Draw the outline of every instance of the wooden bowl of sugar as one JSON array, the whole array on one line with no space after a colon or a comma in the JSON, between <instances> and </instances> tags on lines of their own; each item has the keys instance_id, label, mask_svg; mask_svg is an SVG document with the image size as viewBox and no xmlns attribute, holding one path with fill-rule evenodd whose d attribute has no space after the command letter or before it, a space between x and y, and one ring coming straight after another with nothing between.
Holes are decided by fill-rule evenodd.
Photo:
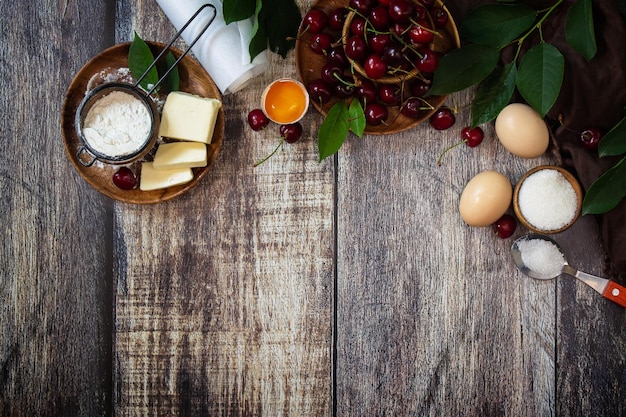
<instances>
[{"instance_id":1,"label":"wooden bowl of sugar","mask_svg":"<svg viewBox=\"0 0 626 417\"><path fill-rule=\"evenodd\" d=\"M543 165L531 169L524 174L517 183L514 189L513 200L514 211L520 223L530 230L537 233L552 234L559 233L567 229L574 224L580 215L582 206L583 194L580 184L572 174L561 166Z\"/></svg>"}]
</instances>

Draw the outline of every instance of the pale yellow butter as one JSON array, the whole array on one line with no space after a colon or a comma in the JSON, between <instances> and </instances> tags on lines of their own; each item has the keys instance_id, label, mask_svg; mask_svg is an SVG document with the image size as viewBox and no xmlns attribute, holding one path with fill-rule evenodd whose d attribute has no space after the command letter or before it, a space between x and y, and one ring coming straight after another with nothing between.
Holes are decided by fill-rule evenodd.
<instances>
[{"instance_id":1,"label":"pale yellow butter","mask_svg":"<svg viewBox=\"0 0 626 417\"><path fill-rule=\"evenodd\" d=\"M167 169L184 168L205 167L207 164L207 144L196 142L173 142L169 143L161 144L158 148L153 161L153 168L160 170Z\"/></svg>"},{"instance_id":2,"label":"pale yellow butter","mask_svg":"<svg viewBox=\"0 0 626 417\"><path fill-rule=\"evenodd\" d=\"M163 108L159 132L159 136L176 139L207 143L211 143L214 130L218 114L222 104L219 100L212 98L205 98L179 91L170 93L167 97Z\"/></svg>"},{"instance_id":3,"label":"pale yellow butter","mask_svg":"<svg viewBox=\"0 0 626 417\"><path fill-rule=\"evenodd\" d=\"M152 162L143 162L141 167L140 186L140 190L147 191L160 189L183 184L193 180L193 173L191 168L182 168L163 170L159 170L155 169Z\"/></svg>"}]
</instances>

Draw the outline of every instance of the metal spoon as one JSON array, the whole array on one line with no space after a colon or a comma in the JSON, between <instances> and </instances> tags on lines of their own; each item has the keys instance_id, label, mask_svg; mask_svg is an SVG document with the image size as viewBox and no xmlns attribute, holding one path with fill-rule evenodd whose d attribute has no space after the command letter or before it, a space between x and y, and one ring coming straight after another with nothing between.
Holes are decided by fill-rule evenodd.
<instances>
[{"instance_id":1,"label":"metal spoon","mask_svg":"<svg viewBox=\"0 0 626 417\"><path fill-rule=\"evenodd\" d=\"M546 236L538 234L528 234L517 239L513 244L511 248L512 257L515 264L522 273L536 279L545 280L553 279L564 273L580 280L592 288L606 298L626 308L626 288L625 288L611 280L595 276L578 270L574 267L570 266L562 249L558 243L552 239ZM553 276L546 276L546 274L532 269L524 262L520 246L523 246L523 242L532 241L537 239L549 242L555 246L562 256L562 265L559 273Z\"/></svg>"}]
</instances>

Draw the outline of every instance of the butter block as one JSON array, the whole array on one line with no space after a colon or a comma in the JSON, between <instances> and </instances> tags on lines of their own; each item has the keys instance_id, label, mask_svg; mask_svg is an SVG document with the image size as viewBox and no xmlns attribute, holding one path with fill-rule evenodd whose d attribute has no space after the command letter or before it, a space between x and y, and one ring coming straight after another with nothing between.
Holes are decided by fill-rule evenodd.
<instances>
[{"instance_id":1,"label":"butter block","mask_svg":"<svg viewBox=\"0 0 626 417\"><path fill-rule=\"evenodd\" d=\"M182 168L163 170L159 170L155 169L152 162L143 162L141 166L140 187L141 190L146 191L160 189L183 184L193 180L193 173L191 168Z\"/></svg>"},{"instance_id":2,"label":"butter block","mask_svg":"<svg viewBox=\"0 0 626 417\"><path fill-rule=\"evenodd\" d=\"M188 141L202 142L207 144L211 143L214 130L218 114L222 104L219 100L212 98L205 98L183 92L176 91L169 94L166 99L162 113L159 134L161 137L165 137Z\"/></svg>"},{"instance_id":3,"label":"butter block","mask_svg":"<svg viewBox=\"0 0 626 417\"><path fill-rule=\"evenodd\" d=\"M159 145L153 161L153 168L159 170L167 169L186 168L203 167L207 165L207 144L196 142L173 142Z\"/></svg>"}]
</instances>

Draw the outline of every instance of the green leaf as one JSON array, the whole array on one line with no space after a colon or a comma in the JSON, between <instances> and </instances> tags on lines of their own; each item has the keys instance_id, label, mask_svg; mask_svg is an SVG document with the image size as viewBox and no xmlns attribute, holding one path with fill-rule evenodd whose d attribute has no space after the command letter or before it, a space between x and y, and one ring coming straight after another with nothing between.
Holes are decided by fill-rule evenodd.
<instances>
[{"instance_id":1,"label":"green leaf","mask_svg":"<svg viewBox=\"0 0 626 417\"><path fill-rule=\"evenodd\" d=\"M359 100L352 100L349 106L348 110L349 130L361 138L365 129L366 124L366 120L364 111L362 106Z\"/></svg>"},{"instance_id":2,"label":"green leaf","mask_svg":"<svg viewBox=\"0 0 626 417\"><path fill-rule=\"evenodd\" d=\"M285 58L289 50L294 48L299 26L302 19L299 8L293 0L263 0L262 6L258 16L259 31L267 34L270 50L280 55Z\"/></svg>"},{"instance_id":3,"label":"green leaf","mask_svg":"<svg viewBox=\"0 0 626 417\"><path fill-rule=\"evenodd\" d=\"M623 157L616 165L609 169L603 174L589 187L584 198L582 208L582 214L598 214L605 213L616 207L626 194L626 157Z\"/></svg>"},{"instance_id":4,"label":"green leaf","mask_svg":"<svg viewBox=\"0 0 626 417\"><path fill-rule=\"evenodd\" d=\"M134 39L130 46L128 56L128 63L130 71L136 79L139 79L155 59L147 43L135 32L134 35ZM145 90L149 90L153 85L157 83L159 77L155 66L154 65L142 80L140 86Z\"/></svg>"},{"instance_id":5,"label":"green leaf","mask_svg":"<svg viewBox=\"0 0 626 417\"><path fill-rule=\"evenodd\" d=\"M166 77L162 81L159 87L168 92L177 91L179 90L179 75L178 68L174 66L176 59L172 53L168 51L164 58L163 62L157 63L158 74L164 74L171 67L173 68Z\"/></svg>"},{"instance_id":6,"label":"green leaf","mask_svg":"<svg viewBox=\"0 0 626 417\"><path fill-rule=\"evenodd\" d=\"M233 22L244 20L252 16L255 12L256 4L256 0L223 0L223 15L225 23L229 24Z\"/></svg>"},{"instance_id":7,"label":"green leaf","mask_svg":"<svg viewBox=\"0 0 626 417\"><path fill-rule=\"evenodd\" d=\"M608 156L614 156L626 153L626 116L606 134L600 141L598 150L601 157Z\"/></svg>"},{"instance_id":8,"label":"green leaf","mask_svg":"<svg viewBox=\"0 0 626 417\"><path fill-rule=\"evenodd\" d=\"M471 104L472 120L472 128L488 122L496 118L500 112L510 101L515 89L515 82L517 73L517 69L514 62L502 66L498 66L480 85Z\"/></svg>"},{"instance_id":9,"label":"green leaf","mask_svg":"<svg viewBox=\"0 0 626 417\"><path fill-rule=\"evenodd\" d=\"M528 50L522 58L519 65L516 81L516 85L518 90L524 99L543 117L546 115L558 97L562 85L564 69L564 58L560 51L550 44L545 43L541 43Z\"/></svg>"},{"instance_id":10,"label":"green leaf","mask_svg":"<svg viewBox=\"0 0 626 417\"><path fill-rule=\"evenodd\" d=\"M501 47L508 44L517 38L525 31L529 29L534 23L538 13L532 8L528 6L519 4L487 4L474 9L463 22L460 29L460 35L463 40L469 43L475 43Z\"/></svg>"},{"instance_id":11,"label":"green leaf","mask_svg":"<svg viewBox=\"0 0 626 417\"><path fill-rule=\"evenodd\" d=\"M257 0L256 7L253 18L253 22L252 35L249 46L249 53L252 60L258 55L266 49L268 44L267 37L267 32L265 26L260 27L259 22L259 15L261 11L262 5L262 0Z\"/></svg>"},{"instance_id":12,"label":"green leaf","mask_svg":"<svg viewBox=\"0 0 626 417\"><path fill-rule=\"evenodd\" d=\"M334 154L339 150L347 137L349 130L349 113L347 104L342 100L332 106L320 127L318 131L318 144L319 162L323 161L325 158Z\"/></svg>"},{"instance_id":13,"label":"green leaf","mask_svg":"<svg viewBox=\"0 0 626 417\"><path fill-rule=\"evenodd\" d=\"M432 86L428 93L428 96L448 94L463 90L480 82L492 72L496 66L499 58L499 51L496 47L475 44L471 44L451 51L442 58L439 66L435 72Z\"/></svg>"},{"instance_id":14,"label":"green leaf","mask_svg":"<svg viewBox=\"0 0 626 417\"><path fill-rule=\"evenodd\" d=\"M565 32L568 43L588 61L594 57L597 51L597 46L596 44L591 0L577 0L569 10L567 15Z\"/></svg>"}]
</instances>

